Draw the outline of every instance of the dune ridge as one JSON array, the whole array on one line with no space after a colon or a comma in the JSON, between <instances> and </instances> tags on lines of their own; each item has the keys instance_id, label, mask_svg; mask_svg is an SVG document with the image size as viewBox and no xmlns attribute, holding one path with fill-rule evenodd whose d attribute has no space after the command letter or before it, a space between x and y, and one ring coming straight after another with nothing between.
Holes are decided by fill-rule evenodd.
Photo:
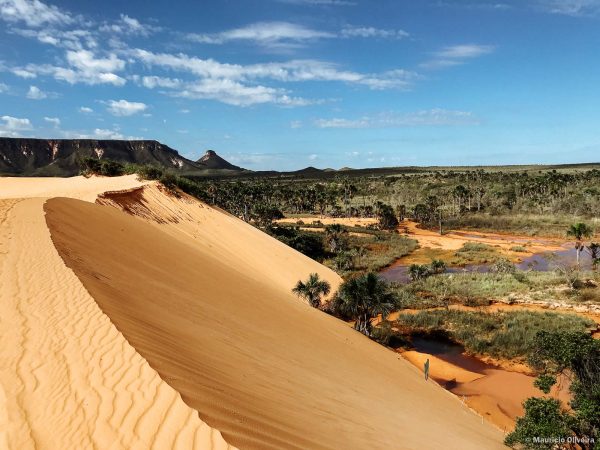
<instances>
[{"instance_id":1,"label":"dune ridge","mask_svg":"<svg viewBox=\"0 0 600 450\"><path fill-rule=\"evenodd\" d=\"M67 268L53 246L43 213L44 199L14 199L0 201L0 449L63 449L96 448L127 449L169 448L186 449L233 449L223 439L220 433L200 420L196 411L185 404L178 392L169 386L127 342L93 300L71 270Z\"/></svg>"},{"instance_id":2,"label":"dune ridge","mask_svg":"<svg viewBox=\"0 0 600 450\"><path fill-rule=\"evenodd\" d=\"M200 217L187 221L179 203L153 187L143 188L142 207L161 217L161 221L126 215L121 201L106 195L98 201L112 208L69 199L50 199L45 206L47 223L58 252L123 335L149 363L211 427L219 429L229 443L245 449L277 449L454 448L461 449L502 448L502 434L463 406L461 402L433 383L425 383L420 373L403 359L352 330L347 325L305 305L290 293L292 266L297 265L308 271L323 268L309 259L311 267L293 251L237 219L185 198L194 210L205 208ZM129 205L129 214L139 214L138 206ZM260 259L272 253L281 253L280 257Z\"/></svg>"},{"instance_id":3,"label":"dune ridge","mask_svg":"<svg viewBox=\"0 0 600 450\"><path fill-rule=\"evenodd\" d=\"M332 270L322 265L233 216L219 209L208 205L182 192L175 194L154 182L145 185L117 192L106 192L98 196L96 203L113 207L159 227L163 231L174 237L186 245L191 245L202 251L216 255L221 262L227 264L229 270L238 272L251 277L257 282L268 284L270 288L277 288L283 297L290 297L290 290L299 279L307 279L310 273L316 272L331 285L332 293L336 291L342 280L340 276Z\"/></svg>"}]
</instances>

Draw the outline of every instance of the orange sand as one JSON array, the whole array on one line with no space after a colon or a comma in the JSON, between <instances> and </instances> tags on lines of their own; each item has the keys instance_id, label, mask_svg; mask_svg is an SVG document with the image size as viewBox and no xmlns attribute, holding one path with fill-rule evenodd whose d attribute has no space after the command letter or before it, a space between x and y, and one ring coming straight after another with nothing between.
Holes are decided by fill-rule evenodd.
<instances>
[{"instance_id":1,"label":"orange sand","mask_svg":"<svg viewBox=\"0 0 600 450\"><path fill-rule=\"evenodd\" d=\"M338 224L353 227L359 226L366 227L375 224L379 221L375 218L356 218L352 217L348 218L314 217L297 217L295 218L284 218L277 221L277 223L286 223L297 224L299 220L308 225L318 221L325 225Z\"/></svg>"},{"instance_id":2,"label":"orange sand","mask_svg":"<svg viewBox=\"0 0 600 450\"><path fill-rule=\"evenodd\" d=\"M183 402L179 393L167 384L135 350L102 312L76 276L65 265L52 244L43 211L44 199L0 200L0 449L76 449L80 448L129 449L166 448L189 449L230 449L218 431L202 422L195 411Z\"/></svg>"},{"instance_id":3,"label":"orange sand","mask_svg":"<svg viewBox=\"0 0 600 450\"><path fill-rule=\"evenodd\" d=\"M434 249L447 252L450 257L467 242L477 242L496 247L505 255L513 260L519 260L537 253L562 250L563 240L548 238L541 239L532 237L497 233L469 231L448 231L442 235L434 231L420 228L416 222L404 220L399 227L400 232L410 238L418 241L421 249ZM429 263L430 259L425 252L419 249L410 255L397 261L401 264L416 263ZM510 249L516 246L524 247L526 252L515 252Z\"/></svg>"}]
</instances>

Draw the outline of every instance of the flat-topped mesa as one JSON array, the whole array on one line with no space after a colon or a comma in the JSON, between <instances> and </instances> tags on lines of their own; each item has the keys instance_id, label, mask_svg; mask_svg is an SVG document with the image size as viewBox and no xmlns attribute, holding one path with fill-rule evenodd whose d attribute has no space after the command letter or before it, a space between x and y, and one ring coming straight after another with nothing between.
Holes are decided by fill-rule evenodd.
<instances>
[{"instance_id":1,"label":"flat-topped mesa","mask_svg":"<svg viewBox=\"0 0 600 450\"><path fill-rule=\"evenodd\" d=\"M230 163L221 157L213 150L206 150L205 154L196 162L201 164L210 169L223 169L228 170L243 171L244 169L240 167L234 165Z\"/></svg>"},{"instance_id":2,"label":"flat-topped mesa","mask_svg":"<svg viewBox=\"0 0 600 450\"><path fill-rule=\"evenodd\" d=\"M12 175L63 176L71 176L76 175L80 172L79 158L92 157L100 159L109 159L125 163L150 164L183 171L200 170L207 168L202 165L189 160L183 157L175 150L155 140L106 140L84 139L54 139L8 138L0 137L0 173Z\"/></svg>"}]
</instances>

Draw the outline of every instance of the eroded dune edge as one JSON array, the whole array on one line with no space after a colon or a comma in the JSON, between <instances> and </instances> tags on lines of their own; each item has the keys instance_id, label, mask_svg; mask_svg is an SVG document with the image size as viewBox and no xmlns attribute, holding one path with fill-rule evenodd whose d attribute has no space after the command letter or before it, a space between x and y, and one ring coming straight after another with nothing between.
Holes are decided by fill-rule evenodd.
<instances>
[{"instance_id":1,"label":"eroded dune edge","mask_svg":"<svg viewBox=\"0 0 600 450\"><path fill-rule=\"evenodd\" d=\"M50 199L45 206L47 223L57 251L113 323L137 351L206 423L222 432L226 441L241 448L351 448L502 448L502 434L461 405L459 401L434 384L426 384L417 371L398 356L373 343L335 319L310 308L291 295L290 288L303 274L317 270L337 285L338 276L238 220L185 197L173 199L154 186L138 190L134 201L127 193L107 195L97 201L110 207L69 199Z\"/></svg>"},{"instance_id":2,"label":"eroded dune edge","mask_svg":"<svg viewBox=\"0 0 600 450\"><path fill-rule=\"evenodd\" d=\"M44 198L0 200L0 449L79 449L83 448L140 449L156 448L201 449L230 449L221 434L201 421L196 411L183 402L179 393L163 380L117 330L71 270L67 268L52 243L43 210ZM87 189L83 195L95 196ZM128 178L123 184L134 184Z\"/></svg>"}]
</instances>

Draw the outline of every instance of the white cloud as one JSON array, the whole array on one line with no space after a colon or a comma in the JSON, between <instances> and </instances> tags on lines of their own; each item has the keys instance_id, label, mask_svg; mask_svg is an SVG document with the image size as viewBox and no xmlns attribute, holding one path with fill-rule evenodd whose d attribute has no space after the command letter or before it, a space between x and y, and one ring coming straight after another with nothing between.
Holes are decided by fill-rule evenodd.
<instances>
[{"instance_id":1,"label":"white cloud","mask_svg":"<svg viewBox=\"0 0 600 450\"><path fill-rule=\"evenodd\" d=\"M403 30L391 30L372 27L359 27L347 26L337 33L312 29L302 25L281 21L279 22L260 22L218 33L206 34L188 33L187 38L192 41L208 44L222 44L234 41L249 41L266 47L279 48L293 48L299 45L321 39L327 39L340 37L345 38L373 38L396 39L409 37L409 33Z\"/></svg>"},{"instance_id":2,"label":"white cloud","mask_svg":"<svg viewBox=\"0 0 600 450\"><path fill-rule=\"evenodd\" d=\"M435 52L432 59L420 65L421 67L429 69L435 69L454 66L464 64L467 60L472 59L492 53L495 49L495 47L490 45L466 44L461 45L448 46L437 52Z\"/></svg>"},{"instance_id":3,"label":"white cloud","mask_svg":"<svg viewBox=\"0 0 600 450\"><path fill-rule=\"evenodd\" d=\"M172 92L173 96L195 99L210 99L237 106L248 106L256 104L269 103L274 103L286 106L305 106L310 101L302 99L288 97L283 90L260 85L248 86L236 81L227 79L213 79L207 78L196 82L188 83L185 88Z\"/></svg>"},{"instance_id":4,"label":"white cloud","mask_svg":"<svg viewBox=\"0 0 600 450\"><path fill-rule=\"evenodd\" d=\"M4 93L8 92L9 88L5 83L0 83L0 93Z\"/></svg>"},{"instance_id":5,"label":"white cloud","mask_svg":"<svg viewBox=\"0 0 600 450\"><path fill-rule=\"evenodd\" d=\"M278 0L279 2L293 4L303 5L324 6L352 6L356 5L356 1L346 0Z\"/></svg>"},{"instance_id":6,"label":"white cloud","mask_svg":"<svg viewBox=\"0 0 600 450\"><path fill-rule=\"evenodd\" d=\"M134 80L146 88L153 89L157 87L162 88L176 89L182 86L183 82L182 80L156 76L145 76L141 77L134 77Z\"/></svg>"},{"instance_id":7,"label":"white cloud","mask_svg":"<svg viewBox=\"0 0 600 450\"><path fill-rule=\"evenodd\" d=\"M92 51L86 50L68 50L66 53L66 59L70 67L63 67L44 64L29 64L25 67L15 68L12 69L13 73L18 74L26 78L31 78L40 75L49 75L58 80L65 81L70 84L82 83L90 85L103 84L111 84L117 86L123 86L127 81L113 72L123 71L125 65L125 61L119 58L114 54L110 54L105 58L98 58Z\"/></svg>"},{"instance_id":8,"label":"white cloud","mask_svg":"<svg viewBox=\"0 0 600 450\"><path fill-rule=\"evenodd\" d=\"M33 86L30 86L26 96L29 99L39 100L44 99L48 97L48 95L37 87L32 85Z\"/></svg>"},{"instance_id":9,"label":"white cloud","mask_svg":"<svg viewBox=\"0 0 600 450\"><path fill-rule=\"evenodd\" d=\"M94 138L101 139L109 139L120 140L125 138L124 135L117 131L113 130L96 128L91 136Z\"/></svg>"},{"instance_id":10,"label":"white cloud","mask_svg":"<svg viewBox=\"0 0 600 450\"><path fill-rule=\"evenodd\" d=\"M186 55L181 53L177 54L154 53L140 49L135 49L130 52L132 56L145 64L194 74L202 78L198 83L213 85L218 82L235 85L236 89L243 87L249 89L253 87L242 84L260 79L270 79L283 82L321 81L335 81L363 85L373 89L390 89L394 88L407 89L418 76L416 73L398 69L376 74L365 74L344 70L340 70L338 66L332 63L313 60L294 60L278 63L269 63L245 65L221 63L211 59L203 59ZM153 77L152 84L165 86L169 83L175 83L173 79L160 79Z\"/></svg>"},{"instance_id":11,"label":"white cloud","mask_svg":"<svg viewBox=\"0 0 600 450\"><path fill-rule=\"evenodd\" d=\"M303 125L302 121L296 120L290 122L290 128L294 129L298 129L302 127Z\"/></svg>"},{"instance_id":12,"label":"white cloud","mask_svg":"<svg viewBox=\"0 0 600 450\"><path fill-rule=\"evenodd\" d=\"M400 39L410 37L409 33L403 30L394 30L380 29L372 27L345 27L340 33L341 36L347 38L359 37L362 38L372 38L395 39Z\"/></svg>"},{"instance_id":13,"label":"white cloud","mask_svg":"<svg viewBox=\"0 0 600 450\"><path fill-rule=\"evenodd\" d=\"M90 72L107 73L124 70L125 65L125 61L120 59L114 54L109 54L107 58L96 58L92 52L87 50L80 50L78 51L66 51L66 57L67 61L71 66L76 68L82 72Z\"/></svg>"},{"instance_id":14,"label":"white cloud","mask_svg":"<svg viewBox=\"0 0 600 450\"><path fill-rule=\"evenodd\" d=\"M92 132L70 131L60 131L61 135L65 138L72 139L86 139L109 140L141 140L145 139L142 137L125 135L120 132L118 128L113 129L109 129L95 128Z\"/></svg>"},{"instance_id":15,"label":"white cloud","mask_svg":"<svg viewBox=\"0 0 600 450\"><path fill-rule=\"evenodd\" d=\"M336 35L328 32L315 30L299 25L287 22L258 22L247 26L213 34L192 34L188 35L188 39L201 43L214 44L221 44L232 41L251 41L264 46L275 47L287 46L303 42L326 38L332 38Z\"/></svg>"},{"instance_id":16,"label":"white cloud","mask_svg":"<svg viewBox=\"0 0 600 450\"><path fill-rule=\"evenodd\" d=\"M29 119L25 118L16 118L8 115L0 116L0 120L5 123L0 123L0 135L11 137L18 137L22 135L21 132L30 130L32 129L32 125Z\"/></svg>"},{"instance_id":17,"label":"white cloud","mask_svg":"<svg viewBox=\"0 0 600 450\"><path fill-rule=\"evenodd\" d=\"M137 19L129 16L125 14L121 14L119 19L112 23L105 23L98 29L103 32L130 35L138 35L146 37L155 32L160 31L161 27L147 25L142 23Z\"/></svg>"},{"instance_id":18,"label":"white cloud","mask_svg":"<svg viewBox=\"0 0 600 450\"><path fill-rule=\"evenodd\" d=\"M567 15L572 16L594 16L600 13L600 0L539 0L538 7L550 13Z\"/></svg>"},{"instance_id":19,"label":"white cloud","mask_svg":"<svg viewBox=\"0 0 600 450\"><path fill-rule=\"evenodd\" d=\"M63 25L72 23L74 19L68 12L64 11L53 5L47 5L37 0L0 0L0 19L5 21L14 23L23 22L28 26L33 27L39 27L45 25Z\"/></svg>"},{"instance_id":20,"label":"white cloud","mask_svg":"<svg viewBox=\"0 0 600 450\"><path fill-rule=\"evenodd\" d=\"M60 119L55 117L44 117L44 120L49 123L53 124L54 127L59 127L61 123Z\"/></svg>"},{"instance_id":21,"label":"white cloud","mask_svg":"<svg viewBox=\"0 0 600 450\"><path fill-rule=\"evenodd\" d=\"M424 110L408 113L383 113L376 116L366 116L355 119L338 118L326 119L318 119L314 122L317 127L322 128L344 128L348 129L369 128L392 128L422 126L444 126L475 125L479 124L479 120L470 112L453 110L437 109Z\"/></svg>"},{"instance_id":22,"label":"white cloud","mask_svg":"<svg viewBox=\"0 0 600 450\"><path fill-rule=\"evenodd\" d=\"M308 157L309 160L312 161L316 161L318 158L318 154L310 154Z\"/></svg>"},{"instance_id":23,"label":"white cloud","mask_svg":"<svg viewBox=\"0 0 600 450\"><path fill-rule=\"evenodd\" d=\"M494 46L484 45L466 44L468 45L459 45L446 47L440 51L435 54L438 58L445 59L465 59L478 57L490 53L494 50Z\"/></svg>"},{"instance_id":24,"label":"white cloud","mask_svg":"<svg viewBox=\"0 0 600 450\"><path fill-rule=\"evenodd\" d=\"M41 43L67 49L76 50L81 50L85 48L93 49L98 47L98 42L97 38L93 32L89 30L79 29L68 30L52 28L32 29L12 28L10 31L21 36L38 40Z\"/></svg>"},{"instance_id":25,"label":"white cloud","mask_svg":"<svg viewBox=\"0 0 600 450\"><path fill-rule=\"evenodd\" d=\"M81 113L88 114L93 112L93 109L88 107L83 106L79 108L79 112Z\"/></svg>"},{"instance_id":26,"label":"white cloud","mask_svg":"<svg viewBox=\"0 0 600 450\"><path fill-rule=\"evenodd\" d=\"M30 79L35 78L37 77L36 73L33 72L25 69L19 68L15 68L11 70L13 74L22 78L26 79Z\"/></svg>"},{"instance_id":27,"label":"white cloud","mask_svg":"<svg viewBox=\"0 0 600 450\"><path fill-rule=\"evenodd\" d=\"M130 116L144 111L147 109L147 105L143 103L139 102L130 102L126 100L120 99L122 100L111 100L106 102L108 106L107 109L110 113L116 116Z\"/></svg>"}]
</instances>

